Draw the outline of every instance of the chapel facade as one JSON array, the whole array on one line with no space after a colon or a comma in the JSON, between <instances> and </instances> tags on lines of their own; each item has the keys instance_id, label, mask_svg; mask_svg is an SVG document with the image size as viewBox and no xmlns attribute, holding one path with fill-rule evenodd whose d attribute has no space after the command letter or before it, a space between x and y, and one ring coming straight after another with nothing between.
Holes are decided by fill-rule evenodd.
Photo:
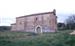
<instances>
[{"instance_id":1,"label":"chapel facade","mask_svg":"<svg viewBox=\"0 0 75 46\"><path fill-rule=\"evenodd\" d=\"M18 31L31 32L39 33L48 32L56 32L57 30L57 21L56 10L54 8L54 10L50 12L38 13L24 16L18 17L16 17L16 23L12 24L11 25L11 31Z\"/></svg>"}]
</instances>

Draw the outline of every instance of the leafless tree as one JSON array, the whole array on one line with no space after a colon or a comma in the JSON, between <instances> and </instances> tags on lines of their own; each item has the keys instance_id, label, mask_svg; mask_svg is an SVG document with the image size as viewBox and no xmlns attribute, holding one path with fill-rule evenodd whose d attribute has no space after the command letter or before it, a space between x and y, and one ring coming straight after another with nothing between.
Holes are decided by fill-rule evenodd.
<instances>
[{"instance_id":1,"label":"leafless tree","mask_svg":"<svg viewBox=\"0 0 75 46\"><path fill-rule=\"evenodd\" d=\"M66 25L68 29L75 29L75 15L72 15L67 18L69 19L66 19Z\"/></svg>"}]
</instances>

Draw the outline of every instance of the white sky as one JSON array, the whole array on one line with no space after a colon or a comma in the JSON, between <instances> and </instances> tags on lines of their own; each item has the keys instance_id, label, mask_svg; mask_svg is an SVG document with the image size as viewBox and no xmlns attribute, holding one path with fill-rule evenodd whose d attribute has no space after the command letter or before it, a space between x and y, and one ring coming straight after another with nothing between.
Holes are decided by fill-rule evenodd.
<instances>
[{"instance_id":1,"label":"white sky","mask_svg":"<svg viewBox=\"0 0 75 46\"><path fill-rule=\"evenodd\" d=\"M32 14L41 12L45 12L52 11L54 9L56 9L57 14L58 18L58 22L64 22L64 21L67 17L68 15L73 14L75 13L75 0L0 0L0 25L10 25L11 23L15 23L15 18L19 16L23 16L28 14Z\"/></svg>"}]
</instances>

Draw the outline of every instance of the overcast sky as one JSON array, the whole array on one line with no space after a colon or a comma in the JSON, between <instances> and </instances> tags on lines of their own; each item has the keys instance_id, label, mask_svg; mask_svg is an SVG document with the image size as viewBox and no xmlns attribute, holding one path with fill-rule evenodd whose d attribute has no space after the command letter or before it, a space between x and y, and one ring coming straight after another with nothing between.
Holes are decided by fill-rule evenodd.
<instances>
[{"instance_id":1,"label":"overcast sky","mask_svg":"<svg viewBox=\"0 0 75 46\"><path fill-rule=\"evenodd\" d=\"M68 16L75 13L75 0L0 0L0 25L9 25L13 23L15 23L15 18L20 16L24 16L24 15L37 13L42 12L48 12L54 10L52 9L56 9L56 13L58 17L58 22L64 22L67 17Z\"/></svg>"}]
</instances>

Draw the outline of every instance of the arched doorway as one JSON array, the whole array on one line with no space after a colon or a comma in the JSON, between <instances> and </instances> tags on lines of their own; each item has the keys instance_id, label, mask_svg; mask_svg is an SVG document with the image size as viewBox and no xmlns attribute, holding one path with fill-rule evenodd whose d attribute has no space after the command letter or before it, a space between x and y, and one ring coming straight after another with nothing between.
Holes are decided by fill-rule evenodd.
<instances>
[{"instance_id":1,"label":"arched doorway","mask_svg":"<svg viewBox=\"0 0 75 46\"><path fill-rule=\"evenodd\" d=\"M38 34L39 33L41 32L41 28L39 27L36 28Z\"/></svg>"},{"instance_id":2,"label":"arched doorway","mask_svg":"<svg viewBox=\"0 0 75 46\"><path fill-rule=\"evenodd\" d=\"M35 32L38 33L42 33L42 27L38 25L37 27L36 25Z\"/></svg>"}]
</instances>

